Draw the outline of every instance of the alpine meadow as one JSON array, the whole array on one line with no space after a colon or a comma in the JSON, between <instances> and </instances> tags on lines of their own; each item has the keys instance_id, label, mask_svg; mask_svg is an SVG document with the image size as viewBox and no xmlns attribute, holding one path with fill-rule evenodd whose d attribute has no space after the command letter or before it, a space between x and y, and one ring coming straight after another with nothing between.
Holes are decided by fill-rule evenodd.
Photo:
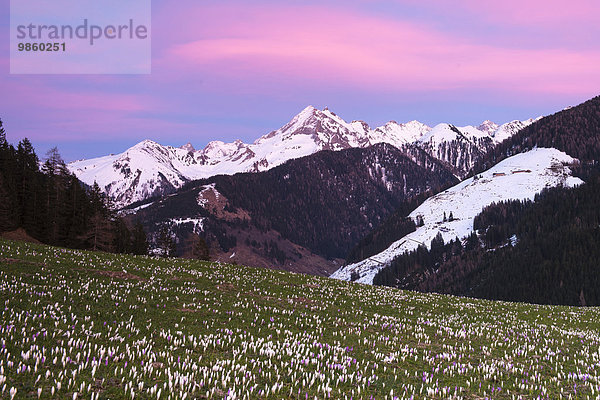
<instances>
[{"instance_id":1,"label":"alpine meadow","mask_svg":"<svg viewBox=\"0 0 600 400\"><path fill-rule=\"evenodd\" d=\"M115 400L600 400L600 46L600 3L596 0L415 1L171 0L84 1L80 0L8 0L1 5L0 76L0 399Z\"/></svg>"}]
</instances>

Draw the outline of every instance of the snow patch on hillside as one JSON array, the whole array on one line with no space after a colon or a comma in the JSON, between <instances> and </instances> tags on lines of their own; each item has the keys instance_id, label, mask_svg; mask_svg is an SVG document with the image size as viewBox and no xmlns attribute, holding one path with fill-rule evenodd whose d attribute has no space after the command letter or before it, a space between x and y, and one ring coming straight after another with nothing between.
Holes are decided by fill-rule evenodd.
<instances>
[{"instance_id":1,"label":"snow patch on hillside","mask_svg":"<svg viewBox=\"0 0 600 400\"><path fill-rule=\"evenodd\" d=\"M199 192L197 199L198 204L205 209L210 200L210 195L214 196L214 198L218 199L220 195L215 186L215 183L210 183L212 184L202 186L201 190Z\"/></svg>"},{"instance_id":2,"label":"snow patch on hillside","mask_svg":"<svg viewBox=\"0 0 600 400\"><path fill-rule=\"evenodd\" d=\"M550 148L538 148L504 160L475 178L469 178L455 186L430 198L408 216L416 221L417 216L421 216L425 224L394 243L384 251L363 261L342 267L330 277L348 281L354 271L360 275L358 282L371 284L376 273L390 263L397 255L416 249L421 243L430 248L431 240L440 232L445 242L457 238L464 238L472 233L474 217L485 207L492 203L512 199L528 199L533 200L535 195L545 188L560 186L572 187L584 183L578 178L572 176L568 165L577 161L561 151ZM444 212L448 218L451 212L455 220L444 222Z\"/></svg>"},{"instance_id":3,"label":"snow patch on hillside","mask_svg":"<svg viewBox=\"0 0 600 400\"><path fill-rule=\"evenodd\" d=\"M193 224L193 232L197 234L198 234L203 231L204 227L204 218L175 218L168 221L173 225L178 225Z\"/></svg>"}]
</instances>

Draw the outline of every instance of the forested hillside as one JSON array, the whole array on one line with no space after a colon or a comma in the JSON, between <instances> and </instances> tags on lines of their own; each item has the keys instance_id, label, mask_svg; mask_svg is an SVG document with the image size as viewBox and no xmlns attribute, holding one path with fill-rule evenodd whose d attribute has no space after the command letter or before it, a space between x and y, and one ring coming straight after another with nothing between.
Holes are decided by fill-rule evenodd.
<instances>
[{"instance_id":1,"label":"forested hillside","mask_svg":"<svg viewBox=\"0 0 600 400\"><path fill-rule=\"evenodd\" d=\"M409 233L414 231L416 226L414 221L407 216L426 199L435 193L435 191L428 191L418 195L402 204L380 225L369 233L352 248L346 257L346 264L354 263L372 256L386 249L392 243L400 239ZM436 188L438 192L444 188Z\"/></svg>"},{"instance_id":2,"label":"forested hillside","mask_svg":"<svg viewBox=\"0 0 600 400\"><path fill-rule=\"evenodd\" d=\"M325 151L300 160L293 160L275 170L259 174L246 174L242 177L220 176L213 179L219 189L231 202L232 206L247 210L253 217L253 224L262 229L274 229L285 237L326 257L344 257L350 249L370 228L375 227L405 201L432 188L437 188L451 182L457 182L456 178L448 171L431 172L417 165L395 148L385 143L365 149L351 149L340 152Z\"/></svg>"},{"instance_id":3,"label":"forested hillside","mask_svg":"<svg viewBox=\"0 0 600 400\"><path fill-rule=\"evenodd\" d=\"M187 233L174 222L189 219L202 219L203 233L209 242L219 241L220 250L238 252L240 245L252 249L255 253L266 254L279 265L298 261L299 255L281 249L282 241L289 241L327 259L344 258L352 247L372 229L379 225L406 201L433 189L457 182L457 178L439 162L432 159L430 163L440 163L435 172L419 166L398 149L388 144L379 144L365 149L350 149L336 152L326 151L291 161L266 172L237 174L232 176L217 176L185 186L180 192L138 211L151 231L157 231L161 225L170 222L181 243ZM217 211L212 205L198 205L198 195L209 186L214 188L217 197L223 202ZM189 232L195 228L191 222L187 228ZM252 238L246 234L255 231Z\"/></svg>"},{"instance_id":4,"label":"forested hillside","mask_svg":"<svg viewBox=\"0 0 600 400\"><path fill-rule=\"evenodd\" d=\"M74 175L70 173L56 148L49 151L41 164L29 139L24 139L15 147L7 142L5 131L0 120L0 233L22 228L30 237L47 244L78 248L141 254L147 254L147 244L146 235L141 225L127 226L125 222L114 215L107 199L96 185L90 188L85 187Z\"/></svg>"},{"instance_id":5,"label":"forested hillside","mask_svg":"<svg viewBox=\"0 0 600 400\"><path fill-rule=\"evenodd\" d=\"M600 156L600 96L581 104L541 119L526 127L491 150L473 170L480 173L508 157L538 147L555 148L579 159L580 163L569 167L587 183L574 189L560 188L546 190L537 196L534 202L512 201L493 205L485 209L474 221L475 233L467 238L457 238L445 244L440 235L431 242L429 250L424 246L394 259L390 266L381 270L374 279L375 284L426 291L431 291L506 300L557 304L600 305L600 264L598 264L600 243L599 181L597 167Z\"/></svg>"},{"instance_id":6,"label":"forested hillside","mask_svg":"<svg viewBox=\"0 0 600 400\"><path fill-rule=\"evenodd\" d=\"M543 118L533 124L526 127L488 152L474 168L475 172L480 172L489 168L505 158L518 153L537 147L549 147L558 149L586 163L597 163L600 159L600 95L575 107L569 108Z\"/></svg>"},{"instance_id":7,"label":"forested hillside","mask_svg":"<svg viewBox=\"0 0 600 400\"><path fill-rule=\"evenodd\" d=\"M381 271L374 280L374 284L493 299L551 304L588 305L600 305L600 206L600 176L596 174L585 184L575 189L557 188L545 191L536 197L535 202L510 201L492 205L484 210L475 220L474 227L478 232L463 242L455 241L445 244L438 238L428 251L423 246L416 251L396 258L390 267Z\"/></svg>"}]
</instances>

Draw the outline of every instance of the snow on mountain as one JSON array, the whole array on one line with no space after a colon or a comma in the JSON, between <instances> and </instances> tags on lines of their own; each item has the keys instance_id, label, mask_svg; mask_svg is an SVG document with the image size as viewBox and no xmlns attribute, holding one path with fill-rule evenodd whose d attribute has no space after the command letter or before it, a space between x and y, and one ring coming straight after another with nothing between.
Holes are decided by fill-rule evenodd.
<instances>
[{"instance_id":1,"label":"snow on mountain","mask_svg":"<svg viewBox=\"0 0 600 400\"><path fill-rule=\"evenodd\" d=\"M477 129L488 134L489 136L493 136L496 131L498 130L499 126L499 125L489 120L487 120L477 127Z\"/></svg>"},{"instance_id":2,"label":"snow on mountain","mask_svg":"<svg viewBox=\"0 0 600 400\"><path fill-rule=\"evenodd\" d=\"M539 117L535 119L529 119L524 121L520 121L516 120L502 125L491 135L496 143L499 143L512 136L520 130L542 118L543 117Z\"/></svg>"},{"instance_id":3,"label":"snow on mountain","mask_svg":"<svg viewBox=\"0 0 600 400\"><path fill-rule=\"evenodd\" d=\"M472 168L475 162L496 145L535 121L533 118L525 121L513 121L499 126L491 121L485 121L477 127L471 126L458 127L446 123L438 124L428 132L418 139L418 145L431 156L445 162L453 167L463 176Z\"/></svg>"},{"instance_id":4,"label":"snow on mountain","mask_svg":"<svg viewBox=\"0 0 600 400\"><path fill-rule=\"evenodd\" d=\"M406 146L419 146L430 155L451 165L463 174L470 169L475 159L488 150L500 138L506 138L533 121L517 121L499 126L487 120L478 128L470 126L458 128L448 124L441 124L432 128L415 120L401 125L393 120L383 126L373 129L363 121L347 122L327 108L321 111L309 105L283 127L257 139L253 144L247 144L239 140L230 143L211 141L203 150L197 150L189 143L179 148L164 146L147 139L120 154L69 163L69 168L81 180L90 185L96 182L120 207L154 196L171 192L190 180L201 179L220 174L234 174L240 172L258 172L267 170L292 159L309 155L322 150L340 150L359 147L363 148L379 143L387 143L399 148Z\"/></svg>"},{"instance_id":5,"label":"snow on mountain","mask_svg":"<svg viewBox=\"0 0 600 400\"><path fill-rule=\"evenodd\" d=\"M382 143L387 143L398 147L398 145L414 143L416 142L429 132L432 131L430 127L417 121L411 121L404 124L400 124L394 121L391 121L383 126L375 129L369 133L369 140L371 144Z\"/></svg>"},{"instance_id":6,"label":"snow on mountain","mask_svg":"<svg viewBox=\"0 0 600 400\"><path fill-rule=\"evenodd\" d=\"M180 186L188 180L184 172L189 170L194 158L185 150L162 145L146 139L121 154L74 162L69 164L69 168L81 180L90 185L96 182L118 204L128 204L135 201L147 198Z\"/></svg>"},{"instance_id":7,"label":"snow on mountain","mask_svg":"<svg viewBox=\"0 0 600 400\"><path fill-rule=\"evenodd\" d=\"M195 150L194 146L190 143L188 141L188 143L180 147L181 149L185 150L189 153L193 153Z\"/></svg>"},{"instance_id":8,"label":"snow on mountain","mask_svg":"<svg viewBox=\"0 0 600 400\"><path fill-rule=\"evenodd\" d=\"M330 277L348 281L354 271L360 275L358 282L372 284L375 274L387 265L397 256L407 251L415 250L422 243L429 248L433 238L440 232L445 242L457 238L464 238L472 233L474 217L492 203L512 199L531 199L544 188L563 185L571 187L583 183L579 178L573 177L567 165L576 162L573 158L558 150L549 148L538 148L506 159L477 177L467 179L455 186L430 198L408 216L416 221L418 215L424 219L424 225L394 243L381 253L360 262L342 267ZM448 216L452 213L455 220L444 222L444 212Z\"/></svg>"}]
</instances>

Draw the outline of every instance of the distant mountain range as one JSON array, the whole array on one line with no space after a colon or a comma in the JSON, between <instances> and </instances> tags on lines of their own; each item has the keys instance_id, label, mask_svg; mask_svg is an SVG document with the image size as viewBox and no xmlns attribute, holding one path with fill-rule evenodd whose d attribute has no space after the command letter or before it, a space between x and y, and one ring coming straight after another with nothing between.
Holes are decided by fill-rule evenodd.
<instances>
[{"instance_id":1,"label":"distant mountain range","mask_svg":"<svg viewBox=\"0 0 600 400\"><path fill-rule=\"evenodd\" d=\"M463 177L479 159L499 143L535 121L514 121L501 125L486 121L477 127L473 126L458 127L444 123L431 127L416 121L401 124L394 121L373 129L364 121L353 121L349 123L328 109L319 110L309 105L284 126L248 144L239 140L229 143L218 141L210 142L203 150L197 150L189 143L179 148L164 146L150 140L145 140L120 154L72 162L67 166L80 180L90 185L96 182L113 200L117 206L121 207L156 196L173 192L187 182L222 174L229 175L241 172L259 172L268 170L288 161L324 150L338 151L351 148L366 148L379 143L386 143L398 148L420 165L428 169L438 167L431 159L439 160L458 177Z\"/></svg>"},{"instance_id":2,"label":"distant mountain range","mask_svg":"<svg viewBox=\"0 0 600 400\"><path fill-rule=\"evenodd\" d=\"M186 184L176 192L141 205L132 205L122 212L131 214L131 218L141 221L154 239L164 226L168 227L178 242L178 254L184 254L187 238L193 233L202 235L210 245L213 258L253 266L267 266L299 272L328 275L338 268L349 250L364 236L377 226L399 207L414 198L458 182L457 178L441 162L426 155L427 163L435 168L427 169L417 164L399 149L386 143L381 143L365 148L354 148L338 151L327 150L289 161L268 171L230 175L220 175Z\"/></svg>"},{"instance_id":3,"label":"distant mountain range","mask_svg":"<svg viewBox=\"0 0 600 400\"><path fill-rule=\"evenodd\" d=\"M407 289L517 301L579 305L600 305L600 270L597 262L600 252L600 96L543 118L499 125L486 121L478 126L457 127L449 123L430 127L416 121L400 124L392 122L374 129L360 121L346 122L328 109L306 108L283 127L256 140L254 144L211 142L201 151L188 144L177 149L146 140L121 154L72 163L68 167L89 185L95 181L122 207L119 213L132 223L138 221L150 235L153 252L195 257L195 245L205 243L212 260L288 270Z\"/></svg>"}]
</instances>

